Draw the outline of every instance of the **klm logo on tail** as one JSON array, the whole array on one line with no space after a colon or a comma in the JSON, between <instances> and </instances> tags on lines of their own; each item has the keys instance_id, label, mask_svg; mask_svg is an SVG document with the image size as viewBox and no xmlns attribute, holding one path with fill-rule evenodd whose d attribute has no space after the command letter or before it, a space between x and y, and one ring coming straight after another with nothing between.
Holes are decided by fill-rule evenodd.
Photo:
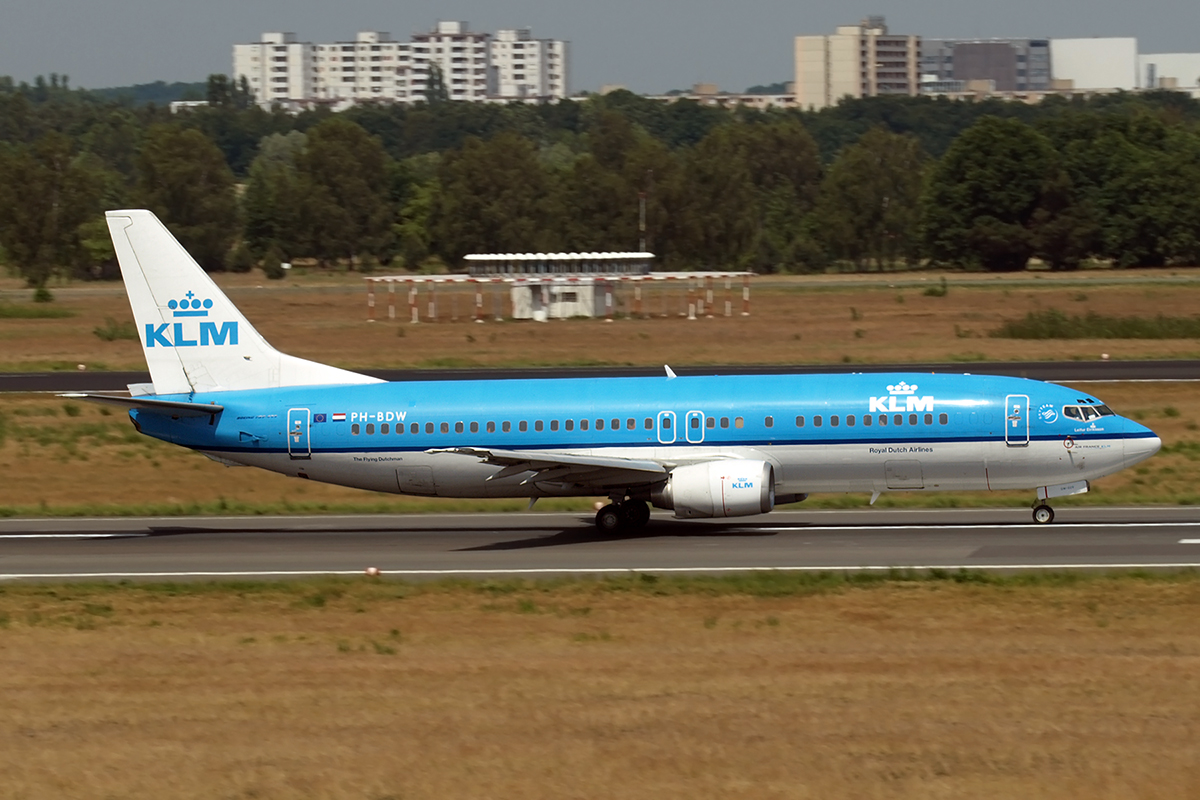
<instances>
[{"instance_id":1,"label":"klm logo on tail","mask_svg":"<svg viewBox=\"0 0 1200 800\"><path fill-rule=\"evenodd\" d=\"M225 346L238 344L238 324L237 320L218 323L207 321L192 322L188 320L207 317L214 304L211 299L199 300L192 291L188 291L183 299L169 301L168 306L174 318L186 320L159 324L145 323L145 344L146 348L163 347Z\"/></svg>"}]
</instances>

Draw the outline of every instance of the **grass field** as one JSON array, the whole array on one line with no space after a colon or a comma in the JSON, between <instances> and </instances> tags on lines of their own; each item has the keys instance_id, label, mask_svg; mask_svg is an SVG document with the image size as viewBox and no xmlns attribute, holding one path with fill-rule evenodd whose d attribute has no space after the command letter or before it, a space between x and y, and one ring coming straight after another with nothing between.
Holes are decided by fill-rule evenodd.
<instances>
[{"instance_id":1,"label":"grass field","mask_svg":"<svg viewBox=\"0 0 1200 800\"><path fill-rule=\"evenodd\" d=\"M752 316L693 320L678 317L683 296L677 291L668 297L669 318L535 322L470 323L474 295L441 293L442 323L366 322L365 290L360 276L297 276L284 282L257 282L252 275L219 275L216 279L268 340L285 352L350 368L373 368L559 365L658 365L928 362L1097 359L1105 352L1115 359L1200 357L1200 342L1194 339L1132 340L1010 340L987 335L1007 321L1023 319L1027 312L1057 310L1069 316L1093 314L1122 317L1193 316L1200 305L1200 281L1171 284L1179 276L1163 271L1121 272L1122 284L1100 272L1085 280L951 276L946 297L928 296L918 283L889 284L890 276L873 279L764 278L753 291ZM58 289L53 308L74 315L55 319L29 319L0 313L0 372L77 368L141 371L145 366L137 340L104 340L93 331L113 332L132 318L120 284L94 284ZM0 295L18 307L28 299L12 280L0 283ZM653 289L647 307L657 316L663 309L663 297ZM618 311L628 311L628 296L618 294ZM923 282L937 288L939 276L929 275ZM381 295L380 317L386 317L386 294ZM401 292L399 316L408 315ZM459 323L447 321L456 307Z\"/></svg>"},{"instance_id":2,"label":"grass field","mask_svg":"<svg viewBox=\"0 0 1200 800\"><path fill-rule=\"evenodd\" d=\"M401 497L308 482L248 468L226 468L196 453L137 434L125 414L115 409L42 395L0 395L0 516L188 514L340 512L512 511L525 509L525 500L474 501ZM1162 452L1146 463L1096 482L1088 495L1057 500L1056 505L1091 504L1200 504L1200 393L1189 383L1157 384L1077 384L1107 402L1119 413L1138 419L1159 433L1165 444ZM1026 506L1032 501L1032 492L963 493L943 494L897 492L883 495L879 506ZM803 507L855 507L867 504L868 494L813 496ZM546 510L587 509L591 500L545 500L537 508Z\"/></svg>"},{"instance_id":3,"label":"grass field","mask_svg":"<svg viewBox=\"0 0 1200 800\"><path fill-rule=\"evenodd\" d=\"M1 796L8 798L510 798L1171 798L1200 797L1200 583L1193 574L1170 577L992 579L992 583L777 576L680 580L645 578L536 584L408 585L372 580L238 585L0 587Z\"/></svg>"}]
</instances>

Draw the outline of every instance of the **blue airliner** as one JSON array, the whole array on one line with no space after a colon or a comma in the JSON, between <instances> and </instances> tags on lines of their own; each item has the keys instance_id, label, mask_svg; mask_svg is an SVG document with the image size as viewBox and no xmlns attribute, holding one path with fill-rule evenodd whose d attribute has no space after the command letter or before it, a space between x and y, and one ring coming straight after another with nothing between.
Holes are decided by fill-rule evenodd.
<instances>
[{"instance_id":1,"label":"blue airliner","mask_svg":"<svg viewBox=\"0 0 1200 800\"><path fill-rule=\"evenodd\" d=\"M108 211L107 219L153 383L130 386L130 396L71 395L126 408L139 432L198 451L224 464L254 466L302 479L410 495L464 498L606 496L611 501L596 514L596 524L607 532L646 524L652 504L684 519L760 515L818 492L888 492L1035 489L1034 521L1052 522L1051 498L1087 492L1091 481L1147 459L1162 446L1153 431L1112 411L1094 396L1067 387L1007 377L923 373L676 377L668 366L659 378L522 379L392 383L280 353L265 341L149 210Z\"/></svg>"}]
</instances>

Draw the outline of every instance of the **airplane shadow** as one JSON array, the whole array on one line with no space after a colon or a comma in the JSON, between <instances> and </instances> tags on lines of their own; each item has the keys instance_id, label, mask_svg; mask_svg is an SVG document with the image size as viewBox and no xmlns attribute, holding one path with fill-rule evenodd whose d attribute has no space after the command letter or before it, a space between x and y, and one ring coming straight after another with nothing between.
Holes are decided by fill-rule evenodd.
<instances>
[{"instance_id":1,"label":"airplane shadow","mask_svg":"<svg viewBox=\"0 0 1200 800\"><path fill-rule=\"evenodd\" d=\"M719 525L707 524L700 527L694 523L667 521L653 521L640 529L605 533L590 525L585 528L560 530L552 535L529 537L457 549L453 552L501 551L613 542L632 541L657 538L692 538L765 537L777 535L777 531L769 528L747 530L743 525Z\"/></svg>"}]
</instances>

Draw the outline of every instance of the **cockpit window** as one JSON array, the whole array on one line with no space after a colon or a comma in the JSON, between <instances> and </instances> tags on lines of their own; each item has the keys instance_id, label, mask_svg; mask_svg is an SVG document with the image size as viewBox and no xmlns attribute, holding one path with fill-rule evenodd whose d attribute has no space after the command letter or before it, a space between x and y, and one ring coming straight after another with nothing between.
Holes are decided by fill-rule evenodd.
<instances>
[{"instance_id":1,"label":"cockpit window","mask_svg":"<svg viewBox=\"0 0 1200 800\"><path fill-rule=\"evenodd\" d=\"M1081 421L1087 421L1106 416L1115 416L1115 413L1105 405L1098 405L1094 406L1064 406L1063 413L1065 417Z\"/></svg>"}]
</instances>

